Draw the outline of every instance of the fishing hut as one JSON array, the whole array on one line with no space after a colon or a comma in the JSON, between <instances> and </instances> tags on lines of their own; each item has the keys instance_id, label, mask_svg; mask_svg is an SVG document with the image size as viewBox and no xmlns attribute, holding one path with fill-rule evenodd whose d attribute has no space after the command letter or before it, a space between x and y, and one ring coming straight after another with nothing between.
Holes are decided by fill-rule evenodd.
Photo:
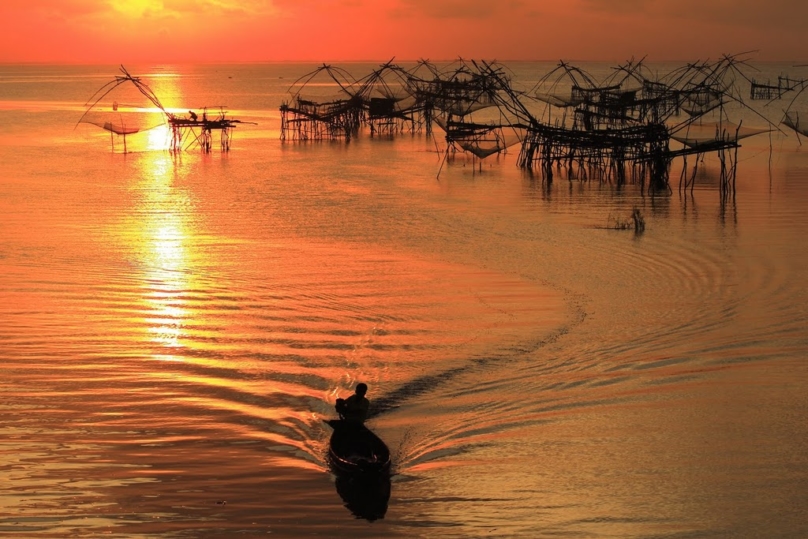
<instances>
[{"instance_id":1,"label":"fishing hut","mask_svg":"<svg viewBox=\"0 0 808 539\"><path fill-rule=\"evenodd\" d=\"M280 105L281 123L280 140L329 140L342 139L349 140L358 134L360 128L365 121L366 113L359 83L346 71L340 68L325 64L305 75L293 83L289 89L290 98Z\"/></svg>"},{"instance_id":2,"label":"fishing hut","mask_svg":"<svg viewBox=\"0 0 808 539\"><path fill-rule=\"evenodd\" d=\"M415 90L413 74L394 64L391 60L359 81L358 95L362 97L366 110L366 118L371 135L392 135L400 133L416 133L426 129L430 131L431 104L419 96Z\"/></svg>"},{"instance_id":3,"label":"fishing hut","mask_svg":"<svg viewBox=\"0 0 808 539\"><path fill-rule=\"evenodd\" d=\"M325 64L297 80L289 88L289 98L281 106L281 140L321 140L350 139L358 135L361 129L367 127L372 135L393 135L401 133L414 133L431 129L431 106L416 94L411 73L396 65L391 60L361 79L356 79L343 69Z\"/></svg>"},{"instance_id":4,"label":"fishing hut","mask_svg":"<svg viewBox=\"0 0 808 539\"><path fill-rule=\"evenodd\" d=\"M754 79L750 80L750 98L753 100L773 100L782 98L785 93L795 90L805 84L805 80L798 80L792 79L788 76L780 75L777 80L777 84L773 84L771 81L759 82Z\"/></svg>"},{"instance_id":5,"label":"fishing hut","mask_svg":"<svg viewBox=\"0 0 808 539\"><path fill-rule=\"evenodd\" d=\"M228 118L224 107L219 107L219 112L213 117L209 117L207 106L202 111L201 118L195 111L189 111L188 116L180 116L176 114L168 114L167 121L171 134L170 151L177 152L197 146L207 153L211 152L213 145L214 133L218 133L220 149L224 153L230 150L233 134L237 125L243 123L239 120Z\"/></svg>"},{"instance_id":6,"label":"fishing hut","mask_svg":"<svg viewBox=\"0 0 808 539\"><path fill-rule=\"evenodd\" d=\"M563 170L570 179L613 181L620 184L630 181L647 182L653 188L667 188L669 134L665 121L678 110L678 103L665 84L643 78L640 64L629 64L618 67L605 81L596 81L590 74L579 68L561 61L558 67L543 77L530 95L546 105L541 117L536 117L527 109L523 110L528 128L517 163L523 168L541 170L546 180L552 181L555 171Z\"/></svg>"},{"instance_id":7,"label":"fishing hut","mask_svg":"<svg viewBox=\"0 0 808 539\"><path fill-rule=\"evenodd\" d=\"M421 99L430 102L438 114L444 117L450 116L461 121L476 111L496 106L496 95L498 91L497 81L480 71L474 63L467 63L461 59L457 66L449 66L442 72L435 73L435 77L431 80L421 80L413 81L413 85Z\"/></svg>"},{"instance_id":8,"label":"fishing hut","mask_svg":"<svg viewBox=\"0 0 808 539\"><path fill-rule=\"evenodd\" d=\"M438 68L432 63L423 59L418 61L414 67L407 72L407 82L408 92L414 99L417 107L421 112L421 116L423 124L421 128L427 135L431 135L435 121L435 115L440 113L435 104L436 88L444 76Z\"/></svg>"}]
</instances>

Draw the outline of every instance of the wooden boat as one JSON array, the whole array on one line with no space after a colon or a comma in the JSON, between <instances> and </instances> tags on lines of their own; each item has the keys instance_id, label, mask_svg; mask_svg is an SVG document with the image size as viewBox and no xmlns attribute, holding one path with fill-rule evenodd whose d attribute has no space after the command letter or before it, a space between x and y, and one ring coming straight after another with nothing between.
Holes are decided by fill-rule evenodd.
<instances>
[{"instance_id":1,"label":"wooden boat","mask_svg":"<svg viewBox=\"0 0 808 539\"><path fill-rule=\"evenodd\" d=\"M391 462L389 449L381 439L364 425L349 422L342 419L334 419L325 421L334 429L329 444L329 462L334 473L339 474L368 475L389 474Z\"/></svg>"}]
</instances>

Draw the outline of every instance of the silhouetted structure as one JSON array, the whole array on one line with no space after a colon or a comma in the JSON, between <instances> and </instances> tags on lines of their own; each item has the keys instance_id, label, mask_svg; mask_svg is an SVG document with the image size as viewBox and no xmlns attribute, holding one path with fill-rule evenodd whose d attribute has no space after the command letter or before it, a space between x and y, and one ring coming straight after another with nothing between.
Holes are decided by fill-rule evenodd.
<instances>
[{"instance_id":1,"label":"silhouetted structure","mask_svg":"<svg viewBox=\"0 0 808 539\"><path fill-rule=\"evenodd\" d=\"M168 115L168 122L171 132L171 138L170 151L176 152L197 146L207 153L211 152L213 145L213 133L218 131L221 151L226 152L230 150L234 130L238 124L244 123L239 120L227 118L225 109L221 106L218 115L215 119L208 118L206 107L200 120L196 114L192 115L188 118L183 118L172 114Z\"/></svg>"},{"instance_id":2,"label":"silhouetted structure","mask_svg":"<svg viewBox=\"0 0 808 539\"><path fill-rule=\"evenodd\" d=\"M678 157L684 161L679 189L692 188L699 162L706 153L716 154L720 163L720 185L723 196L734 193L738 143L743 138L772 130L771 122L764 129L747 129L730 121L726 104L744 105L730 80L736 72L738 60L729 55L715 62L700 62L679 68L662 77L649 78L641 62L618 66L607 80L598 82L582 70L563 62L540 81L531 96L546 104L541 118L536 116L517 98L509 102L527 129L518 162L523 168L540 170L545 180L552 182L554 171L564 171L568 178L640 183L653 191L668 190L671 162ZM704 123L703 119L709 112L718 118L715 122ZM562 78L570 93L552 91L561 85ZM697 156L691 169L687 168L689 155ZM539 91L549 83L551 92Z\"/></svg>"},{"instance_id":3,"label":"silhouetted structure","mask_svg":"<svg viewBox=\"0 0 808 539\"><path fill-rule=\"evenodd\" d=\"M289 99L281 103L281 140L349 140L366 130L373 136L423 132L431 135L435 123L445 132L446 149L438 174L449 157L462 152L481 162L519 144L518 166L541 174L543 181L551 182L558 174L576 180L639 184L653 192L669 191L672 161L682 158L679 190L693 189L700 162L708 154L716 156L720 164L719 183L723 197L734 194L739 140L778 128L754 110L767 126L750 129L731 117L740 110L751 111L744 103L740 83L748 82L751 99L779 99L786 91L804 92L804 81L781 75L776 85L759 83L743 74L744 59L727 55L713 61L689 63L661 75L632 60L612 69L601 81L581 69L562 61L529 90L516 90L505 67L495 62L459 60L442 68L422 59L409 71L389 61L358 80L345 70L325 63L289 86ZM209 153L218 130L221 150L228 152L237 120L227 118L223 107L213 120L204 108L200 119L194 110L185 118L166 110L148 86L121 67L122 74L96 92L79 122L93 123L123 138L162 123L169 127L172 153L196 146ZM148 125L123 116L115 103L105 119L91 117L91 113L106 95L123 83L132 83L153 109L162 113L161 122ZM794 99L780 123L807 137Z\"/></svg>"},{"instance_id":4,"label":"silhouetted structure","mask_svg":"<svg viewBox=\"0 0 808 539\"><path fill-rule=\"evenodd\" d=\"M414 79L413 74L394 64L391 61L384 64L360 81L358 93L361 97L367 111L366 118L371 134L381 134L392 135L400 133L412 133L419 132L426 128L427 132L431 132L431 104L418 94L413 83Z\"/></svg>"},{"instance_id":5,"label":"silhouetted structure","mask_svg":"<svg viewBox=\"0 0 808 539\"><path fill-rule=\"evenodd\" d=\"M227 118L224 107L219 107L219 113L215 119L208 119L206 107L201 118L191 109L188 118L181 117L167 110L153 91L141 78L132 76L124 67L120 66L122 74L103 86L84 104L87 108L78 123L91 123L115 134L124 135L124 151L126 151L126 135L152 129L161 125L166 125L170 133L169 151L177 152L197 146L205 152L211 152L213 145L213 132L219 131L220 147L223 152L229 151L234 130L241 120ZM146 107L131 107L126 120L116 100L110 107L101 106L101 101L123 84L131 84L153 110L146 110ZM150 124L143 123L145 117L151 118ZM152 118L156 114L159 119Z\"/></svg>"},{"instance_id":6,"label":"silhouetted structure","mask_svg":"<svg viewBox=\"0 0 808 539\"><path fill-rule=\"evenodd\" d=\"M790 102L784 113L780 123L792 130L796 133L799 144L802 145L801 136L808 137L808 125L805 124L805 119L808 118L808 103L806 103L806 84L800 84L794 96ZM795 67L808 67L805 65Z\"/></svg>"},{"instance_id":7,"label":"silhouetted structure","mask_svg":"<svg viewBox=\"0 0 808 539\"><path fill-rule=\"evenodd\" d=\"M367 126L372 135L380 134L392 135L405 132L414 133L424 129L431 130L431 105L418 95L412 74L389 61L358 81L345 70L325 64L295 81L289 89L290 98L281 105L281 140L321 140L350 139L358 134L361 128ZM332 89L328 95L323 92L322 88Z\"/></svg>"},{"instance_id":8,"label":"silhouetted structure","mask_svg":"<svg viewBox=\"0 0 808 539\"><path fill-rule=\"evenodd\" d=\"M411 83L422 101L430 105L430 117L445 133L446 147L441 169L448 158L460 152L469 154L482 165L482 160L492 155L500 154L521 140L524 131L513 118L507 117L506 109L500 106L502 95L510 93L510 78L499 64L460 60L440 71L429 65L432 78L419 78Z\"/></svg>"},{"instance_id":9,"label":"silhouetted structure","mask_svg":"<svg viewBox=\"0 0 808 539\"><path fill-rule=\"evenodd\" d=\"M518 167L539 172L548 183L560 172L570 179L639 184L653 191L670 190L669 178L672 161L681 157L683 165L679 189L692 189L701 158L709 153L719 157L721 193L733 194L740 139L775 129L765 117L766 128L749 129L730 119L730 106L744 108L735 78L746 78L738 68L746 62L734 56L723 56L718 61L690 63L663 75L651 74L641 61L630 61L614 68L605 80L596 80L582 69L562 61L529 92L515 89L505 68L495 62L460 60L441 69L423 59L409 72L389 62L358 81L346 71L326 64L295 82L290 89L291 99L281 105L281 139L301 140L347 139L357 136L363 127L369 127L370 135L425 131L431 135L433 122L445 131L446 149L439 173L450 154L466 153L481 161L519 143ZM303 97L313 82L322 78L315 87L336 90L329 95ZM777 87L780 93L802 82L781 76ZM767 95L764 86L750 80L753 96ZM785 125L799 125L798 116L786 114ZM688 163L689 156L695 156L692 167Z\"/></svg>"},{"instance_id":10,"label":"silhouetted structure","mask_svg":"<svg viewBox=\"0 0 808 539\"><path fill-rule=\"evenodd\" d=\"M365 118L363 99L359 93L357 83L349 73L342 69L325 64L305 75L293 83L289 89L291 100L280 105L281 119L281 140L332 140L342 138L349 140L357 134ZM327 88L332 91L330 95L315 95L307 96L303 92L311 89L313 81L320 85L318 89ZM325 82L319 81L325 77Z\"/></svg>"},{"instance_id":11,"label":"silhouetted structure","mask_svg":"<svg viewBox=\"0 0 808 539\"><path fill-rule=\"evenodd\" d=\"M789 92L801 87L805 84L805 80L796 80L792 79L787 76L778 76L777 84L773 84L769 81L764 83L758 82L753 78L750 82L750 98L754 100L773 100L782 98L785 93Z\"/></svg>"},{"instance_id":12,"label":"silhouetted structure","mask_svg":"<svg viewBox=\"0 0 808 539\"><path fill-rule=\"evenodd\" d=\"M790 110L785 112L784 117L781 123L790 128L797 134L798 140L801 146L800 134L808 138L808 126L802 123L801 118L808 117L804 112L801 116L800 111L792 111Z\"/></svg>"}]
</instances>

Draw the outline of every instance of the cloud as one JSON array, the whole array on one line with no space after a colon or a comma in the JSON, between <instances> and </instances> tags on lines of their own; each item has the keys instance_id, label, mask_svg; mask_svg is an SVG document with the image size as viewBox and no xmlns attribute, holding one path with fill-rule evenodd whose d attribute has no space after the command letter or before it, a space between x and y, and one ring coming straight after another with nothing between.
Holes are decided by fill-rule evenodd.
<instances>
[{"instance_id":1,"label":"cloud","mask_svg":"<svg viewBox=\"0 0 808 539\"><path fill-rule=\"evenodd\" d=\"M34 12L50 17L71 17L75 16L80 17L108 11L108 7L103 3L101 3L96 0L3 0L3 11Z\"/></svg>"},{"instance_id":2,"label":"cloud","mask_svg":"<svg viewBox=\"0 0 808 539\"><path fill-rule=\"evenodd\" d=\"M808 14L808 2L791 0L619 0L0 0L0 61L86 61L110 57L202 60L219 59L293 59L320 60L388 58L520 58L621 59L635 55L667 59L692 59L756 49L768 59L804 60L804 27Z\"/></svg>"},{"instance_id":3,"label":"cloud","mask_svg":"<svg viewBox=\"0 0 808 539\"><path fill-rule=\"evenodd\" d=\"M131 18L166 19L218 19L223 22L232 18L249 18L260 17L274 14L278 11L271 0L144 0L137 2L130 0L107 0L109 8L104 10L107 15L124 15ZM100 14L101 10L96 10L96 14Z\"/></svg>"},{"instance_id":4,"label":"cloud","mask_svg":"<svg viewBox=\"0 0 808 539\"><path fill-rule=\"evenodd\" d=\"M330 12L334 10L369 7L374 7L379 3L378 0L271 0L271 4L284 11L315 10L321 13Z\"/></svg>"},{"instance_id":5,"label":"cloud","mask_svg":"<svg viewBox=\"0 0 808 539\"><path fill-rule=\"evenodd\" d=\"M246 16L250 17L270 15L277 12L276 3L270 0L163 0L164 9L180 16L187 15L194 15L210 17L227 16Z\"/></svg>"},{"instance_id":6,"label":"cloud","mask_svg":"<svg viewBox=\"0 0 808 539\"><path fill-rule=\"evenodd\" d=\"M119 14L126 14L133 17L182 17L197 16L206 17L239 16L252 17L270 15L277 12L276 3L292 3L288 0L143 0L138 1L128 0L2 0L2 12L15 11L21 13L35 14L46 17L61 17L68 18L101 17Z\"/></svg>"},{"instance_id":7,"label":"cloud","mask_svg":"<svg viewBox=\"0 0 808 539\"><path fill-rule=\"evenodd\" d=\"M620 17L632 14L659 19L674 18L681 20L729 26L738 26L757 28L761 26L776 27L792 30L803 30L808 16L808 3L803 0L768 0L764 2L757 0L680 0L676 2L665 0L579 0L583 11L591 10Z\"/></svg>"},{"instance_id":8,"label":"cloud","mask_svg":"<svg viewBox=\"0 0 808 539\"><path fill-rule=\"evenodd\" d=\"M520 0L399 0L399 8L394 11L398 14L409 14L413 16L427 17L437 19L484 19L501 15L516 16L527 11L526 1Z\"/></svg>"}]
</instances>

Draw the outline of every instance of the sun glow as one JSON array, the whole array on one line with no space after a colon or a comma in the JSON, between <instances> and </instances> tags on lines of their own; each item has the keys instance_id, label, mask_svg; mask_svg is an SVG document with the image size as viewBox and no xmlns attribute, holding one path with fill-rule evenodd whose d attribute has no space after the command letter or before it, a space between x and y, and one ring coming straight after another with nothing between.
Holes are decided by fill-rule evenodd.
<instances>
[{"instance_id":1,"label":"sun glow","mask_svg":"<svg viewBox=\"0 0 808 539\"><path fill-rule=\"evenodd\" d=\"M139 18L148 13L158 13L164 10L164 4L163 0L111 0L110 5L115 11L131 18Z\"/></svg>"},{"instance_id":2,"label":"sun glow","mask_svg":"<svg viewBox=\"0 0 808 539\"><path fill-rule=\"evenodd\" d=\"M167 125L161 125L156 127L148 132L148 138L146 144L146 150L169 151L171 140L171 131Z\"/></svg>"}]
</instances>

